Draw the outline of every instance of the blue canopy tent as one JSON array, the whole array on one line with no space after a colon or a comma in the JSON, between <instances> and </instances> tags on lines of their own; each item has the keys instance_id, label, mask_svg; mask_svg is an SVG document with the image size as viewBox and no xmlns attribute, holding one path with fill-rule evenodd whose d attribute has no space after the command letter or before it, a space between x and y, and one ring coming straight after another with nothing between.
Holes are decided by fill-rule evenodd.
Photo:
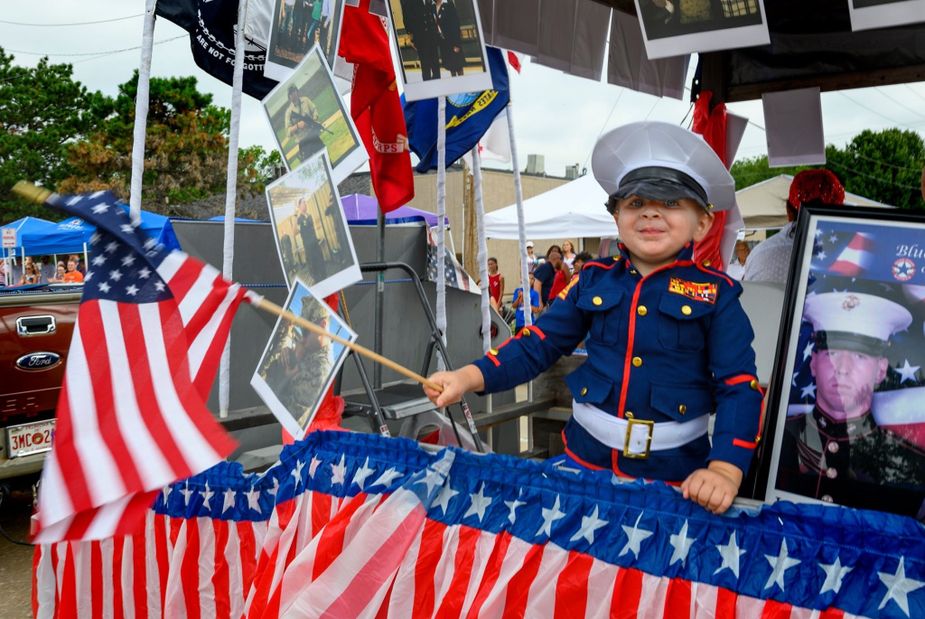
<instances>
[{"instance_id":1,"label":"blue canopy tent","mask_svg":"<svg viewBox=\"0 0 925 619\"><path fill-rule=\"evenodd\" d=\"M57 227L56 223L35 217L27 216L14 221L7 224L3 224L0 228L12 228L16 230L16 245L13 249L12 253L19 255L23 253L24 241L26 236L39 238ZM30 247L26 246L26 253L33 254L38 252L32 252Z\"/></svg>"},{"instance_id":2,"label":"blue canopy tent","mask_svg":"<svg viewBox=\"0 0 925 619\"><path fill-rule=\"evenodd\" d=\"M67 254L83 252L95 229L78 217L73 217L52 225L52 228L24 234L21 243L26 247L26 253L33 255ZM141 228L149 236L170 249L179 249L179 244L168 217L151 212L141 211ZM127 205L123 205L127 212Z\"/></svg>"}]
</instances>

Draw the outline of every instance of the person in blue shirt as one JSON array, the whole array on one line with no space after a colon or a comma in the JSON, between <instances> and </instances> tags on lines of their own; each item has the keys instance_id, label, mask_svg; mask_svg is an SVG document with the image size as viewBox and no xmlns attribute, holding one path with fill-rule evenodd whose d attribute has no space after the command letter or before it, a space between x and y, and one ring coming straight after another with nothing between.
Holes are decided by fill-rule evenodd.
<instances>
[{"instance_id":1,"label":"person in blue shirt","mask_svg":"<svg viewBox=\"0 0 925 619\"><path fill-rule=\"evenodd\" d=\"M584 340L588 359L565 379L573 395L573 413L563 432L568 459L587 468L613 471L615 475L678 483L684 495L714 513L723 513L734 500L759 440L762 393L756 375L752 328L739 301L742 286L722 272L693 260L693 244L706 236L714 220L714 212L735 207L734 182L722 162L699 136L670 123L642 122L622 126L600 137L592 156L593 173L608 195L607 208L615 218L622 241L619 256L587 262L577 282L531 327L520 329L515 336L474 363L452 372L436 372L429 379L443 388L440 392L425 387L425 394L439 407L458 401L464 392L501 392L535 377ZM708 418L715 413L712 441L708 435Z\"/></svg>"},{"instance_id":2,"label":"person in blue shirt","mask_svg":"<svg viewBox=\"0 0 925 619\"><path fill-rule=\"evenodd\" d=\"M523 287L518 287L513 294L513 300L511 306L516 309L515 318L515 327L519 330L525 326ZM534 275L530 274L529 278L530 290L530 305L534 317L540 310L540 296L538 292L533 289L534 279Z\"/></svg>"}]
</instances>

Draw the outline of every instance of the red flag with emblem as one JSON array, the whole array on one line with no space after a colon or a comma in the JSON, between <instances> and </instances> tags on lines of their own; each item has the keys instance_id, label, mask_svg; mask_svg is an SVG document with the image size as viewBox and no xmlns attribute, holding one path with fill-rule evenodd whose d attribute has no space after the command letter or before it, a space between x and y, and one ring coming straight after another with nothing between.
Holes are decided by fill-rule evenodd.
<instances>
[{"instance_id":1,"label":"red flag with emblem","mask_svg":"<svg viewBox=\"0 0 925 619\"><path fill-rule=\"evenodd\" d=\"M345 6L339 54L355 66L351 99L351 114L369 154L372 184L382 212L389 212L409 202L415 196L406 125L395 79L387 33L381 18L369 12L369 0L361 0L359 7Z\"/></svg>"}]
</instances>

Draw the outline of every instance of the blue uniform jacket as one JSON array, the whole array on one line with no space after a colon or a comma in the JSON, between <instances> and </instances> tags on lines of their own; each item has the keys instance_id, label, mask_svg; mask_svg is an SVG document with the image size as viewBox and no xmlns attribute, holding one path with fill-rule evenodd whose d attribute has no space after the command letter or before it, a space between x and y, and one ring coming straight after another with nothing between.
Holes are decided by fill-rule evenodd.
<instances>
[{"instance_id":1,"label":"blue uniform jacket","mask_svg":"<svg viewBox=\"0 0 925 619\"><path fill-rule=\"evenodd\" d=\"M515 336L474 363L484 375L485 392L503 391L534 378L585 339L588 353L587 361L565 379L575 399L623 418L628 411L637 419L683 422L716 412L712 444L706 434L679 448L651 452L647 459L630 459L596 440L572 418L562 433L569 455L591 468L608 468L621 475L678 482L713 459L732 463L747 472L758 439L762 394L756 378L755 354L751 346L754 333L739 300L741 285L723 273L691 261L692 249L688 244L675 261L643 278L625 256L588 262L578 277L533 327L521 329Z\"/></svg>"}]
</instances>

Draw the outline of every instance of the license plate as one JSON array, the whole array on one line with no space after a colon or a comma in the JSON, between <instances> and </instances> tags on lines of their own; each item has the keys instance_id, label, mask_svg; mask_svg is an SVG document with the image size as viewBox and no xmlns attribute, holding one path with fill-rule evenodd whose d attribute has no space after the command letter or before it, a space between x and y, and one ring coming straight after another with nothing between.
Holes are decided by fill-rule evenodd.
<instances>
[{"instance_id":1,"label":"license plate","mask_svg":"<svg viewBox=\"0 0 925 619\"><path fill-rule=\"evenodd\" d=\"M55 429L55 420L46 420L14 426L7 427L8 458L13 458L45 452L51 450Z\"/></svg>"}]
</instances>

